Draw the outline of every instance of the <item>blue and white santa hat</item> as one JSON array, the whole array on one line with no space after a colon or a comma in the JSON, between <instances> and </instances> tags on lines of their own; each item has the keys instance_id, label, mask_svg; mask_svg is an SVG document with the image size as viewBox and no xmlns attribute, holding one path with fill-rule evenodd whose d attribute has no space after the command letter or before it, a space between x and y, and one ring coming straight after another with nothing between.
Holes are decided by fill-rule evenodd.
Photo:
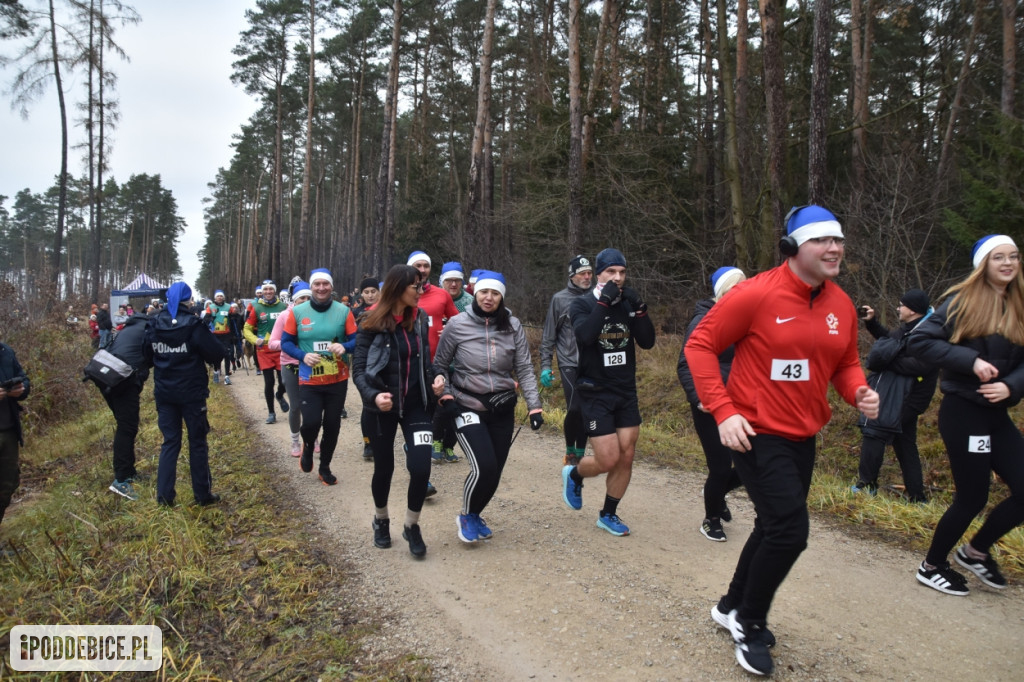
<instances>
[{"instance_id":1,"label":"blue and white santa hat","mask_svg":"<svg viewBox=\"0 0 1024 682\"><path fill-rule=\"evenodd\" d=\"M214 298L215 300L218 295L223 296L225 296L223 290L219 290L219 289L215 291L213 299Z\"/></svg>"},{"instance_id":2,"label":"blue and white santa hat","mask_svg":"<svg viewBox=\"0 0 1024 682\"><path fill-rule=\"evenodd\" d=\"M820 206L812 205L792 209L786 226L788 236L793 237L798 247L810 239L829 237L844 238L841 226L834 214Z\"/></svg>"},{"instance_id":3,"label":"blue and white santa hat","mask_svg":"<svg viewBox=\"0 0 1024 682\"><path fill-rule=\"evenodd\" d=\"M262 286L258 286L255 290L255 295L259 298L262 294Z\"/></svg>"},{"instance_id":4,"label":"blue and white santa hat","mask_svg":"<svg viewBox=\"0 0 1024 682\"><path fill-rule=\"evenodd\" d=\"M1016 246L1012 238L1006 235L998 234L984 236L975 243L972 249L972 263L974 268L977 268L985 259L988 254L995 248L999 246L1006 245Z\"/></svg>"},{"instance_id":5,"label":"blue and white santa hat","mask_svg":"<svg viewBox=\"0 0 1024 682\"><path fill-rule=\"evenodd\" d=\"M461 263L457 262L448 262L443 264L439 281L442 283L449 279L456 279L463 280L465 279Z\"/></svg>"},{"instance_id":6,"label":"blue and white santa hat","mask_svg":"<svg viewBox=\"0 0 1024 682\"><path fill-rule=\"evenodd\" d=\"M469 279L469 283L475 285L479 279L481 274L487 271L480 269L475 270L471 271L471 275Z\"/></svg>"},{"instance_id":7,"label":"blue and white santa hat","mask_svg":"<svg viewBox=\"0 0 1024 682\"><path fill-rule=\"evenodd\" d=\"M481 269L479 277L474 286L474 292L479 292L486 289L494 290L500 293L503 299L506 293L506 284L504 276L500 273Z\"/></svg>"},{"instance_id":8,"label":"blue and white santa hat","mask_svg":"<svg viewBox=\"0 0 1024 682\"><path fill-rule=\"evenodd\" d=\"M428 264L431 264L431 259L425 252L421 251L413 251L409 256L407 261L407 265L412 266L417 262L425 260Z\"/></svg>"},{"instance_id":9,"label":"blue and white santa hat","mask_svg":"<svg viewBox=\"0 0 1024 682\"><path fill-rule=\"evenodd\" d=\"M267 279L262 282L261 290L269 286L276 292L277 291L277 287L273 280Z\"/></svg>"},{"instance_id":10,"label":"blue and white santa hat","mask_svg":"<svg viewBox=\"0 0 1024 682\"><path fill-rule=\"evenodd\" d=\"M731 266L726 266L718 268L711 276L710 281L712 286L715 300L720 298L728 285L744 274L741 269Z\"/></svg>"},{"instance_id":11,"label":"blue and white santa hat","mask_svg":"<svg viewBox=\"0 0 1024 682\"><path fill-rule=\"evenodd\" d=\"M305 296L306 297L312 297L311 285L301 280L299 280L292 283L291 288L291 297L293 301L298 298Z\"/></svg>"},{"instance_id":12,"label":"blue and white santa hat","mask_svg":"<svg viewBox=\"0 0 1024 682\"><path fill-rule=\"evenodd\" d=\"M192 291L188 284L183 281L179 281L172 284L167 291L167 297L168 309L172 318L172 324L176 324L180 305L181 303L189 301L192 297Z\"/></svg>"},{"instance_id":13,"label":"blue and white santa hat","mask_svg":"<svg viewBox=\"0 0 1024 682\"><path fill-rule=\"evenodd\" d=\"M316 268L311 271L309 281L310 285L318 281L327 281L333 286L333 278L329 270L325 268Z\"/></svg>"}]
</instances>

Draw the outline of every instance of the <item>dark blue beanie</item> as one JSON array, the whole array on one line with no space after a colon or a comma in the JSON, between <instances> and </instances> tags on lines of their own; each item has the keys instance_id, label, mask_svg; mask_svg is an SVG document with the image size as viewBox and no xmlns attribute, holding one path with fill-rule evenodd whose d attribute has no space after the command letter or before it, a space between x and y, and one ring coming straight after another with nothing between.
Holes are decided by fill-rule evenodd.
<instances>
[{"instance_id":1,"label":"dark blue beanie","mask_svg":"<svg viewBox=\"0 0 1024 682\"><path fill-rule=\"evenodd\" d=\"M624 256L619 250L612 248L606 248L598 253L596 257L595 275L599 274L609 267L614 266L626 267L626 261Z\"/></svg>"}]
</instances>

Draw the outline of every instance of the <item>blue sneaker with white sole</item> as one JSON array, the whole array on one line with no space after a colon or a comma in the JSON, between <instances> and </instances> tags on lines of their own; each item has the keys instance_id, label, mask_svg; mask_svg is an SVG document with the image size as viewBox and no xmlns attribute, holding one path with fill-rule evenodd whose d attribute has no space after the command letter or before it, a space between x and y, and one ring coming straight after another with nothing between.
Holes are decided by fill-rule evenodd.
<instances>
[{"instance_id":1,"label":"blue sneaker with white sole","mask_svg":"<svg viewBox=\"0 0 1024 682\"><path fill-rule=\"evenodd\" d=\"M480 539L490 539L493 535L492 531L489 528L479 514L470 514L476 526L477 534Z\"/></svg>"},{"instance_id":2,"label":"blue sneaker with white sole","mask_svg":"<svg viewBox=\"0 0 1024 682\"><path fill-rule=\"evenodd\" d=\"M617 515L611 514L602 514L599 517L596 526L616 536L625 536L630 534L628 526L621 521Z\"/></svg>"},{"instance_id":3,"label":"blue sneaker with white sole","mask_svg":"<svg viewBox=\"0 0 1024 682\"><path fill-rule=\"evenodd\" d=\"M456 517L459 538L462 542L471 544L476 543L479 538L476 525L472 514L461 514Z\"/></svg>"},{"instance_id":4,"label":"blue sneaker with white sole","mask_svg":"<svg viewBox=\"0 0 1024 682\"><path fill-rule=\"evenodd\" d=\"M563 486L562 497L566 505L575 510L580 510L582 507L582 483L577 484L571 477L570 473L574 467L571 465L565 465L562 470L562 478Z\"/></svg>"}]
</instances>

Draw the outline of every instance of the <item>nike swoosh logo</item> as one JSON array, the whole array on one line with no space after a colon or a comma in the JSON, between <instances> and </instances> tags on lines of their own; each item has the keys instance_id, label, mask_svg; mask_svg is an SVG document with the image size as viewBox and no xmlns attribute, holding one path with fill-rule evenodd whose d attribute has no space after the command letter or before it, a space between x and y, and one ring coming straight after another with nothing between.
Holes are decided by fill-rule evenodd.
<instances>
[{"instance_id":1,"label":"nike swoosh logo","mask_svg":"<svg viewBox=\"0 0 1024 682\"><path fill-rule=\"evenodd\" d=\"M776 321L777 324L782 324L790 321L797 318L795 316L793 317L786 318L784 319L777 316Z\"/></svg>"}]
</instances>

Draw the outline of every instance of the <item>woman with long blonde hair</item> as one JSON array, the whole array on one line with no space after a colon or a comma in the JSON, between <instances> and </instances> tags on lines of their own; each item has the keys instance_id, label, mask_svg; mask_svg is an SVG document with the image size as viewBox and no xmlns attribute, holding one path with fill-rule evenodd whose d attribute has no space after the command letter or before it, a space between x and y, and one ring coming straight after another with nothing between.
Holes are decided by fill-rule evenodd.
<instances>
[{"instance_id":1,"label":"woman with long blonde hair","mask_svg":"<svg viewBox=\"0 0 1024 682\"><path fill-rule=\"evenodd\" d=\"M937 524L929 550L917 573L918 581L948 595L966 596L969 592L965 576L951 568L947 556L988 502L992 471L1001 476L1012 494L993 509L977 533L954 553L955 561L990 587L1003 590L1007 584L989 550L1005 534L1024 521L1024 439L1007 412L1024 397L1024 286L1019 249L1007 235L989 235L979 240L972 249L973 270L967 278L949 289L937 311L907 338L909 353L942 368L941 388L944 395L939 412L939 427L948 455L956 492L952 503Z\"/></svg>"}]
</instances>

